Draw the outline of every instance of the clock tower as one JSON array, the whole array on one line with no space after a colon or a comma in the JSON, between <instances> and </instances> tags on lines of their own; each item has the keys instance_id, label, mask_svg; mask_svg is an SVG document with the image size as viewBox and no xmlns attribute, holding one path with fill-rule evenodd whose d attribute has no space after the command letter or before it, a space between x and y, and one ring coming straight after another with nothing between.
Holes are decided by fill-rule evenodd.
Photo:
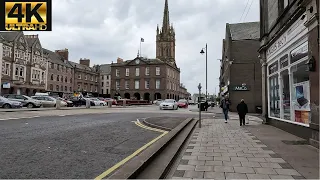
<instances>
[{"instance_id":1,"label":"clock tower","mask_svg":"<svg viewBox=\"0 0 320 180\"><path fill-rule=\"evenodd\" d=\"M168 0L165 0L165 4L164 8L163 19L162 27L160 30L158 25L157 24L156 37L156 57L161 60L168 63L173 65L176 66L175 61L175 31L172 24L171 26L170 24L169 15Z\"/></svg>"}]
</instances>

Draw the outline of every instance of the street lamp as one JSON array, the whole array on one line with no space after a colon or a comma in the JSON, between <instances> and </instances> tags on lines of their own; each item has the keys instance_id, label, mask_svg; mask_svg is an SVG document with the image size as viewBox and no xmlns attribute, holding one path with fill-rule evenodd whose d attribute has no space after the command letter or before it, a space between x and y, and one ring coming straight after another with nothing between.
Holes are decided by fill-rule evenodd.
<instances>
[{"instance_id":1,"label":"street lamp","mask_svg":"<svg viewBox=\"0 0 320 180\"><path fill-rule=\"evenodd\" d=\"M198 102L199 106L199 128L201 128L201 100L200 102L201 96L201 89L202 87L200 82L198 86L199 94Z\"/></svg>"},{"instance_id":2,"label":"street lamp","mask_svg":"<svg viewBox=\"0 0 320 180\"><path fill-rule=\"evenodd\" d=\"M207 44L206 42L206 47L204 48L201 48L203 49L199 52L202 54L206 53L204 54L206 54L206 92L205 99L207 102ZM204 51L205 48L205 52Z\"/></svg>"}]
</instances>

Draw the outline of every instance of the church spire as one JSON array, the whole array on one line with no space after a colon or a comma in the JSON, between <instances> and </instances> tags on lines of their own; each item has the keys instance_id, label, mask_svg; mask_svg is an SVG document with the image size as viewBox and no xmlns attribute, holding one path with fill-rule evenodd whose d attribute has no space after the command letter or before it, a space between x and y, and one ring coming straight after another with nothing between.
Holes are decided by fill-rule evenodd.
<instances>
[{"instance_id":1,"label":"church spire","mask_svg":"<svg viewBox=\"0 0 320 180\"><path fill-rule=\"evenodd\" d=\"M169 31L170 27L169 12L168 4L168 0L165 0L165 4L163 18L162 32L165 33Z\"/></svg>"}]
</instances>

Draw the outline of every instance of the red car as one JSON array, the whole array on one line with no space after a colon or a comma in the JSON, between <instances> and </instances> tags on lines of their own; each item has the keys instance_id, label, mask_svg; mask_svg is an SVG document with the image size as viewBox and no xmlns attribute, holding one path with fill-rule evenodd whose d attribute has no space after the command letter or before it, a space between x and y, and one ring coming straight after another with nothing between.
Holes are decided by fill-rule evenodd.
<instances>
[{"instance_id":1,"label":"red car","mask_svg":"<svg viewBox=\"0 0 320 180\"><path fill-rule=\"evenodd\" d=\"M180 99L178 102L178 107L181 108L188 108L188 104L187 100L183 99Z\"/></svg>"}]
</instances>

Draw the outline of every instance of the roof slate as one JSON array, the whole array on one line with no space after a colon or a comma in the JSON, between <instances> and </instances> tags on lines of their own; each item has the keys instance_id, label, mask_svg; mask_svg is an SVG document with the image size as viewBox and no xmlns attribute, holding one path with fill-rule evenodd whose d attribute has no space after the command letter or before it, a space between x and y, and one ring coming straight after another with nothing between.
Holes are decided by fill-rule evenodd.
<instances>
[{"instance_id":1,"label":"roof slate","mask_svg":"<svg viewBox=\"0 0 320 180\"><path fill-rule=\"evenodd\" d=\"M48 60L53 63L59 64L67 67L72 68L72 67L69 63L65 63L63 59L64 58L59 55L59 54L44 48L43 47L43 52L48 54L49 58L48 56L49 59Z\"/></svg>"},{"instance_id":2,"label":"roof slate","mask_svg":"<svg viewBox=\"0 0 320 180\"><path fill-rule=\"evenodd\" d=\"M72 67L83 70L88 71L95 72L95 69L91 67L86 66L81 64L70 61L68 61L71 65Z\"/></svg>"},{"instance_id":3,"label":"roof slate","mask_svg":"<svg viewBox=\"0 0 320 180\"><path fill-rule=\"evenodd\" d=\"M103 64L101 65L100 66L100 71L101 73L110 74L111 72L111 64Z\"/></svg>"},{"instance_id":4,"label":"roof slate","mask_svg":"<svg viewBox=\"0 0 320 180\"><path fill-rule=\"evenodd\" d=\"M14 40L20 32L16 32L12 31L14 32L0 32L0 37L1 35L4 39L5 40L11 42L9 41L14 41Z\"/></svg>"},{"instance_id":5,"label":"roof slate","mask_svg":"<svg viewBox=\"0 0 320 180\"><path fill-rule=\"evenodd\" d=\"M229 27L231 38L233 40L237 40L254 39L259 39L260 37L260 22L245 22L245 23L227 24Z\"/></svg>"}]
</instances>

